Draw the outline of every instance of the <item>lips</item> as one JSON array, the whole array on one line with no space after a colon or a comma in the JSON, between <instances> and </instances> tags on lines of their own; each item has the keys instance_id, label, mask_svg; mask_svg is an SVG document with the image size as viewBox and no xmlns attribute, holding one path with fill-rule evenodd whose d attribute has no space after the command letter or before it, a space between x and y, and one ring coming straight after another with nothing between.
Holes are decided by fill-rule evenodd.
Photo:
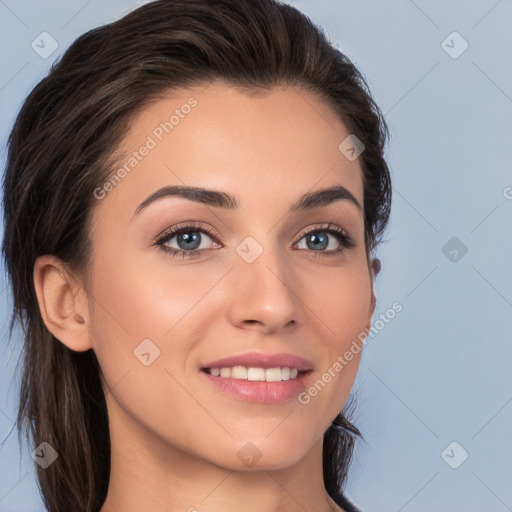
<instances>
[{"instance_id":1,"label":"lips","mask_svg":"<svg viewBox=\"0 0 512 512\"><path fill-rule=\"evenodd\" d=\"M294 355L285 353L275 354L265 354L253 352L209 362L201 367L201 372L213 388L238 399L251 402L270 403L280 403L294 398L305 389L306 383L309 375L313 369L313 365L310 361Z\"/></svg>"}]
</instances>

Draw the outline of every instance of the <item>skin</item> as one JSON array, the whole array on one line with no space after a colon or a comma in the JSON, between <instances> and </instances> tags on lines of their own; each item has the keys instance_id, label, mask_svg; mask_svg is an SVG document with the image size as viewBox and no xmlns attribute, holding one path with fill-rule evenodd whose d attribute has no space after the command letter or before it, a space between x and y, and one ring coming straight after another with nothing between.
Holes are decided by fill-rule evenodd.
<instances>
[{"instance_id":1,"label":"skin","mask_svg":"<svg viewBox=\"0 0 512 512\"><path fill-rule=\"evenodd\" d=\"M287 352L307 359L315 365L308 382L312 385L371 323L375 305L373 286L375 259L369 264L365 250L363 212L346 199L307 211L288 214L288 208L303 194L341 183L363 205L362 173L359 161L346 160L337 147L350 133L328 106L311 93L291 88L277 88L264 95L248 95L221 83L171 94L140 111L119 148L127 154L138 149L161 122L193 96L199 103L120 183L95 205L91 233L93 248L87 287L57 258L48 254L38 258L34 270L34 280L43 320L55 337L74 351L94 350L102 370L109 417L112 458L110 485L103 511L252 511L341 510L325 492L322 474L322 439L325 431L344 404L356 377L361 351L305 406L295 398L279 404L252 403L228 396L206 384L199 366L213 360L250 351L269 353ZM162 186L187 184L223 191L235 196L241 204L235 212L174 197L159 199L134 216L137 206ZM212 228L214 237L201 233L201 255L193 258L173 257L153 242L164 230L185 221L197 221ZM330 234L328 249L308 249L304 230L330 222L349 232L357 246L331 257L321 254L341 246L337 238ZM160 349L160 356L146 367L134 355L134 349L147 337ZM250 265L234 249L249 235L261 245L263 253ZM236 453L250 441L262 456L254 466L248 468ZM180 249L176 235L167 245Z\"/></svg>"}]
</instances>

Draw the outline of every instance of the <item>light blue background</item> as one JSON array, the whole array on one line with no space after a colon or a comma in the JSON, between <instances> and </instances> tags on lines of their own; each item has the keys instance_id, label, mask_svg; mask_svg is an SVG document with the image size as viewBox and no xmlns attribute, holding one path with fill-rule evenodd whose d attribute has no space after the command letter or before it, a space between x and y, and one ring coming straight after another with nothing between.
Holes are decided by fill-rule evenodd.
<instances>
[{"instance_id":1,"label":"light blue background","mask_svg":"<svg viewBox=\"0 0 512 512\"><path fill-rule=\"evenodd\" d=\"M394 200L390 227L379 255L384 265L377 284L378 308L375 319L398 300L404 309L367 344L354 390L358 397L357 422L367 441L358 443L346 493L366 512L457 512L498 512L512 510L512 271L512 199L512 168L512 4L507 1L398 1L297 0L292 3L325 29L332 41L354 61L367 78L374 95L386 116L392 136L388 157L392 170ZM2 72L0 79L2 165L5 161L5 141L22 100L47 71L52 62L81 32L114 20L144 2L122 1L1 1L0 6ZM24 446L21 460L15 429L9 436L16 413L18 380L13 376L18 354L3 343L0 414L1 458L0 511L42 510L29 449ZM31 42L45 30L59 42L58 51L45 61L32 50ZM451 32L458 31L470 46L457 60L450 57L440 45ZM470 455L458 469L452 469L440 455L453 440L459 443ZM458 262L451 262L440 249L455 235L469 250ZM6 293L5 271L1 276L2 341L5 337L11 300Z\"/></svg>"}]
</instances>

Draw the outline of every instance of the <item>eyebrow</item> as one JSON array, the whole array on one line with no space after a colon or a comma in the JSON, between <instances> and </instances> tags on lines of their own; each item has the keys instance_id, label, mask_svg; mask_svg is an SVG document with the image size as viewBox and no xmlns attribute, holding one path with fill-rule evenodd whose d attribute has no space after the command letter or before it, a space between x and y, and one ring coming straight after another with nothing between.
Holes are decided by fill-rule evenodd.
<instances>
[{"instance_id":1,"label":"eyebrow","mask_svg":"<svg viewBox=\"0 0 512 512\"><path fill-rule=\"evenodd\" d=\"M152 203L163 198L170 197L180 197L188 200L207 205L232 210L236 209L239 205L239 201L233 196L225 192L207 189L201 187L189 186L167 186L158 190L146 198L136 209L135 215L137 215ZM303 194L296 203L289 208L289 214L298 211L302 211L329 205L342 200L348 201L355 205L359 210L363 210L362 206L350 191L341 185L336 185L331 187Z\"/></svg>"}]
</instances>

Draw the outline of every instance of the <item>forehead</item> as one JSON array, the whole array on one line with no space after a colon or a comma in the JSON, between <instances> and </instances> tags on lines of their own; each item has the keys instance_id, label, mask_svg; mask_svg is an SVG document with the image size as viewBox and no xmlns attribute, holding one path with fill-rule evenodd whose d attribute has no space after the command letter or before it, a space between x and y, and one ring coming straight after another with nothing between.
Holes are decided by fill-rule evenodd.
<instances>
[{"instance_id":1,"label":"forehead","mask_svg":"<svg viewBox=\"0 0 512 512\"><path fill-rule=\"evenodd\" d=\"M334 111L316 96L302 89L287 87L274 88L264 93L248 94L223 83L171 92L146 106L132 120L129 132L120 144L118 161L113 171L124 167L123 177L107 197L106 203L122 201L137 206L148 194L165 185L192 185L221 190L235 194L244 204L287 201L291 203L297 194L339 183L347 187L362 205L363 199L361 168L358 161L350 161L339 151L339 144L349 136L349 132Z\"/></svg>"}]
</instances>

